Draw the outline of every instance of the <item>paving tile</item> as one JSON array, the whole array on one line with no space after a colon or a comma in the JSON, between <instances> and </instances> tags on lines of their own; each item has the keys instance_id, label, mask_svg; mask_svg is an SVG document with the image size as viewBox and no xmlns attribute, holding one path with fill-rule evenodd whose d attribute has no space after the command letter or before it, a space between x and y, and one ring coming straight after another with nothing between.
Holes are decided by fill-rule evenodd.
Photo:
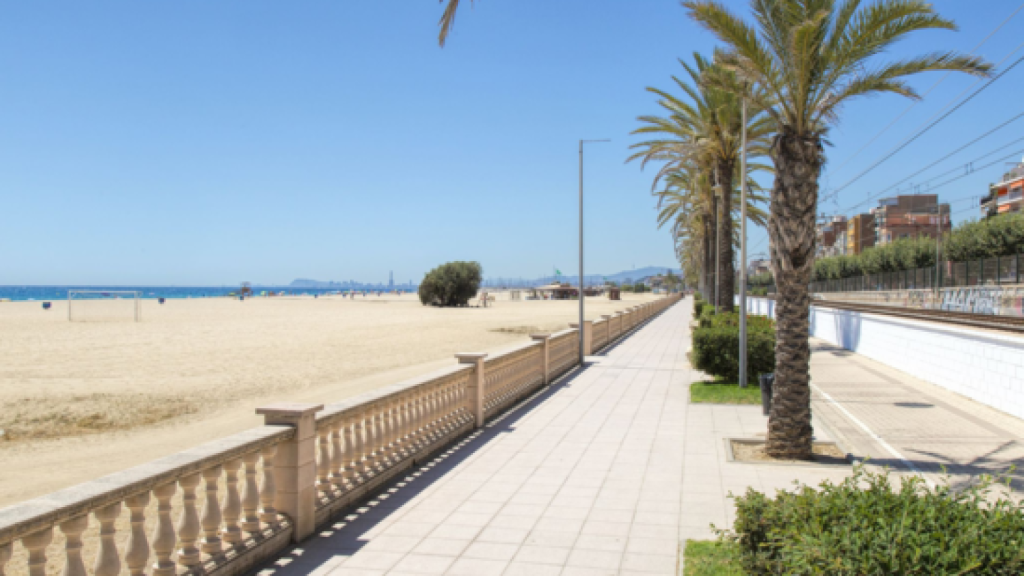
<instances>
[{"instance_id":1,"label":"paving tile","mask_svg":"<svg viewBox=\"0 0 1024 576\"><path fill-rule=\"evenodd\" d=\"M559 576L562 572L562 566L558 565L527 563L514 561L510 563L503 574L503 576Z\"/></svg>"},{"instance_id":2,"label":"paving tile","mask_svg":"<svg viewBox=\"0 0 1024 576\"><path fill-rule=\"evenodd\" d=\"M496 523L492 523L489 527L485 528L477 537L477 541L488 542L502 543L519 545L524 541L529 534L530 530L522 528L508 528Z\"/></svg>"},{"instance_id":3,"label":"paving tile","mask_svg":"<svg viewBox=\"0 0 1024 576\"><path fill-rule=\"evenodd\" d=\"M581 534L574 545L574 549L593 550L600 550L624 552L627 542L627 538L622 536L616 536L589 534Z\"/></svg>"},{"instance_id":4,"label":"paving tile","mask_svg":"<svg viewBox=\"0 0 1024 576\"><path fill-rule=\"evenodd\" d=\"M444 574L449 567L455 562L457 556L444 556L420 554L408 554L397 563L392 570L392 574L396 571L403 571L409 573L439 575Z\"/></svg>"},{"instance_id":5,"label":"paving tile","mask_svg":"<svg viewBox=\"0 0 1024 576\"><path fill-rule=\"evenodd\" d=\"M458 556L468 547L471 542L469 539L459 539L437 538L431 537L423 540L411 551L416 554L427 554L445 556Z\"/></svg>"},{"instance_id":6,"label":"paving tile","mask_svg":"<svg viewBox=\"0 0 1024 576\"><path fill-rule=\"evenodd\" d=\"M592 550L573 550L570 554L565 565L575 567L610 570L619 570L623 555L619 552Z\"/></svg>"},{"instance_id":7,"label":"paving tile","mask_svg":"<svg viewBox=\"0 0 1024 576\"><path fill-rule=\"evenodd\" d=\"M446 574L457 576L501 576L508 567L510 563L505 561L490 560L471 558L460 558L449 568Z\"/></svg>"},{"instance_id":8,"label":"paving tile","mask_svg":"<svg viewBox=\"0 0 1024 576\"><path fill-rule=\"evenodd\" d=\"M576 532L546 531L534 529L524 542L524 545L531 546L572 547L580 535Z\"/></svg>"},{"instance_id":9,"label":"paving tile","mask_svg":"<svg viewBox=\"0 0 1024 576\"><path fill-rule=\"evenodd\" d=\"M667 574L674 574L676 569L678 560L676 553L669 555L660 555L642 554L627 552L623 557L621 566L622 570L629 570L642 573Z\"/></svg>"},{"instance_id":10,"label":"paving tile","mask_svg":"<svg viewBox=\"0 0 1024 576\"><path fill-rule=\"evenodd\" d=\"M465 558L475 558L493 560L500 560L507 561L512 559L519 547L519 544L512 544L489 542L481 542L477 541L472 543L461 555Z\"/></svg>"},{"instance_id":11,"label":"paving tile","mask_svg":"<svg viewBox=\"0 0 1024 576\"><path fill-rule=\"evenodd\" d=\"M348 559L342 566L346 568L359 568L381 570L387 570L393 567L404 555L404 553L380 551L360 551Z\"/></svg>"},{"instance_id":12,"label":"paving tile","mask_svg":"<svg viewBox=\"0 0 1024 576\"><path fill-rule=\"evenodd\" d=\"M551 564L561 566L565 564L570 552L570 548L563 547L543 546L533 546L527 545L521 547L517 552L514 558L515 562L546 564Z\"/></svg>"}]
</instances>

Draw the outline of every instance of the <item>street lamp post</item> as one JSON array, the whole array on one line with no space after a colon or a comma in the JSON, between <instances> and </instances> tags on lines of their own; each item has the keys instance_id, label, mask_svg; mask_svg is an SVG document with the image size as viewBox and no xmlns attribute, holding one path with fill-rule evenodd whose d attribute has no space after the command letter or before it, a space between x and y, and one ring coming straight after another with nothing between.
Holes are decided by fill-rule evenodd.
<instances>
[{"instance_id":1,"label":"street lamp post","mask_svg":"<svg viewBox=\"0 0 1024 576\"><path fill-rule=\"evenodd\" d=\"M611 142L608 139L579 140L579 292L578 296L579 304L578 338L579 354L579 360L581 367L585 361L584 338L584 228L583 205L584 198L583 191L583 143Z\"/></svg>"}]
</instances>

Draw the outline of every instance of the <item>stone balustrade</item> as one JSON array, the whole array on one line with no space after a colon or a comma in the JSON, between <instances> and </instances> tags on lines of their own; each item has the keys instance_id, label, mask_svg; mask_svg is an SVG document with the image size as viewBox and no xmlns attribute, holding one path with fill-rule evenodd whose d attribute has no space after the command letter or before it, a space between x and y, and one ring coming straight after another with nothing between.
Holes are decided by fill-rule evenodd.
<instances>
[{"instance_id":1,"label":"stone balustrade","mask_svg":"<svg viewBox=\"0 0 1024 576\"><path fill-rule=\"evenodd\" d=\"M578 365L581 328L585 355L597 352L680 299L674 294L565 331L531 336L531 342L497 354L459 354L456 366L329 405L283 403L259 408L266 425L115 474L0 510L0 576L48 576L61 567L62 576L168 576L215 573L228 576L246 572L294 542L302 541L337 512L366 497L372 491L512 407Z\"/></svg>"}]
</instances>

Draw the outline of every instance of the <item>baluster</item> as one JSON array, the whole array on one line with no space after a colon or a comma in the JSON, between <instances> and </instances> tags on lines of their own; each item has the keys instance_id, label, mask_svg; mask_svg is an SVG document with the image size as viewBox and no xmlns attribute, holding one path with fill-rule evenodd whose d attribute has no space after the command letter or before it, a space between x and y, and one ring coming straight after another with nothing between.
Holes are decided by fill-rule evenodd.
<instances>
[{"instance_id":1,"label":"baluster","mask_svg":"<svg viewBox=\"0 0 1024 576\"><path fill-rule=\"evenodd\" d=\"M423 419L423 412L424 392L420 386L415 391L411 407L410 435L413 448L417 452L422 443L422 435L421 426Z\"/></svg>"},{"instance_id":2,"label":"baluster","mask_svg":"<svg viewBox=\"0 0 1024 576\"><path fill-rule=\"evenodd\" d=\"M446 381L441 387L441 426L443 434L447 436L453 429L451 405L451 395L452 389L450 381Z\"/></svg>"},{"instance_id":3,"label":"baluster","mask_svg":"<svg viewBox=\"0 0 1024 576\"><path fill-rule=\"evenodd\" d=\"M382 408L381 434L382 456L382 468L386 469L394 462L393 447L393 416L392 418L393 403L389 400L384 400Z\"/></svg>"},{"instance_id":4,"label":"baluster","mask_svg":"<svg viewBox=\"0 0 1024 576\"><path fill-rule=\"evenodd\" d=\"M0 576L5 576L5 568L12 555L12 547L11 543L8 543L0 545Z\"/></svg>"},{"instance_id":5,"label":"baluster","mask_svg":"<svg viewBox=\"0 0 1024 576\"><path fill-rule=\"evenodd\" d=\"M82 534L88 527L88 515L83 515L64 522L59 525L61 532L66 536L65 549L65 564L62 572L62 576L86 576L86 569L82 557Z\"/></svg>"},{"instance_id":6,"label":"baluster","mask_svg":"<svg viewBox=\"0 0 1024 576\"><path fill-rule=\"evenodd\" d=\"M382 416L380 411L381 407L375 404L371 408L372 412L369 424L369 440L367 454L368 465L370 470L371 475L376 475L378 467L380 463L381 448L380 444L382 436L381 431Z\"/></svg>"},{"instance_id":7,"label":"baluster","mask_svg":"<svg viewBox=\"0 0 1024 576\"><path fill-rule=\"evenodd\" d=\"M250 538L258 539L261 533L260 518L258 514L260 495L256 479L257 471L257 463L260 456L260 452L251 452L241 457L244 464L244 475L242 495L242 514L241 529L248 534Z\"/></svg>"},{"instance_id":8,"label":"baluster","mask_svg":"<svg viewBox=\"0 0 1024 576\"><path fill-rule=\"evenodd\" d=\"M336 491L345 491L344 458L344 453L342 428L344 424L344 419L339 418L331 427L331 469L329 479Z\"/></svg>"},{"instance_id":9,"label":"baluster","mask_svg":"<svg viewBox=\"0 0 1024 576\"><path fill-rule=\"evenodd\" d=\"M399 408L399 440L400 452L405 455L409 455L413 453L411 444L410 429L411 403L414 398L414 394L407 393L403 395Z\"/></svg>"},{"instance_id":10,"label":"baluster","mask_svg":"<svg viewBox=\"0 0 1024 576\"><path fill-rule=\"evenodd\" d=\"M356 477L358 472L357 468L358 448L355 432L357 417L353 414L347 416L343 427L344 445L344 480L349 487L353 487L357 484Z\"/></svg>"},{"instance_id":11,"label":"baluster","mask_svg":"<svg viewBox=\"0 0 1024 576\"><path fill-rule=\"evenodd\" d=\"M201 517L201 523L204 536L200 542L202 552L208 554L213 558L220 556L223 550L220 535L220 529L222 521L222 514L219 500L217 496L218 484L222 471L222 466L218 465L201 472L205 483L205 500Z\"/></svg>"},{"instance_id":12,"label":"baluster","mask_svg":"<svg viewBox=\"0 0 1024 576\"><path fill-rule=\"evenodd\" d=\"M47 561L46 548L51 543L53 535L53 530L51 526L22 538L22 545L28 550L28 566L29 576L46 576L46 565Z\"/></svg>"},{"instance_id":13,"label":"baluster","mask_svg":"<svg viewBox=\"0 0 1024 576\"><path fill-rule=\"evenodd\" d=\"M143 576L150 554L150 549L145 530L145 510L150 501L150 495L148 491L125 499L125 503L129 510L130 533L125 552L125 560L131 576Z\"/></svg>"},{"instance_id":14,"label":"baluster","mask_svg":"<svg viewBox=\"0 0 1024 576\"><path fill-rule=\"evenodd\" d=\"M121 512L121 504L117 503L94 511L94 515L100 525L99 535L100 541L100 548L96 557L93 569L95 576L117 576L121 569L121 563L115 541L116 528L115 523Z\"/></svg>"},{"instance_id":15,"label":"baluster","mask_svg":"<svg viewBox=\"0 0 1024 576\"><path fill-rule=\"evenodd\" d=\"M170 501L177 489L176 483L172 482L158 487L152 491L158 502L157 513L157 524L154 529L152 547L157 560L153 565L152 576L174 576L176 568L175 562L171 559L176 542L176 534L171 515L172 506Z\"/></svg>"},{"instance_id":16,"label":"baluster","mask_svg":"<svg viewBox=\"0 0 1024 576\"><path fill-rule=\"evenodd\" d=\"M276 497L276 487L274 479L274 458L277 452L277 445L265 447L261 452L263 467L262 479L260 490L260 500L261 504L260 513L260 519L271 528L276 528L279 523L277 510L274 506L274 502Z\"/></svg>"},{"instance_id":17,"label":"baluster","mask_svg":"<svg viewBox=\"0 0 1024 576\"><path fill-rule=\"evenodd\" d=\"M367 440L366 420L367 416L365 409L360 409L356 415L353 427L353 435L355 443L355 449L352 455L353 469L354 476L358 477L359 483L365 482L366 478L367 462L366 463Z\"/></svg>"},{"instance_id":18,"label":"baluster","mask_svg":"<svg viewBox=\"0 0 1024 576\"><path fill-rule=\"evenodd\" d=\"M183 508L177 528L180 547L177 554L177 563L189 569L200 566L201 562L201 554L196 544L201 527L198 512L196 508L196 489L202 480L202 475L197 473L180 479L179 483L183 492Z\"/></svg>"},{"instance_id":19,"label":"baluster","mask_svg":"<svg viewBox=\"0 0 1024 576\"><path fill-rule=\"evenodd\" d=\"M225 527L222 534L222 540L233 548L239 548L243 540L239 520L242 510L242 504L238 489L238 472L242 465L242 459L234 459L223 464L226 478L226 492L222 506Z\"/></svg>"},{"instance_id":20,"label":"baluster","mask_svg":"<svg viewBox=\"0 0 1024 576\"><path fill-rule=\"evenodd\" d=\"M325 423L319 423L316 432L318 437L317 448L318 452L317 471L317 489L322 493L325 498L329 498L332 491L332 486L329 479L331 466L330 441L331 428Z\"/></svg>"}]
</instances>

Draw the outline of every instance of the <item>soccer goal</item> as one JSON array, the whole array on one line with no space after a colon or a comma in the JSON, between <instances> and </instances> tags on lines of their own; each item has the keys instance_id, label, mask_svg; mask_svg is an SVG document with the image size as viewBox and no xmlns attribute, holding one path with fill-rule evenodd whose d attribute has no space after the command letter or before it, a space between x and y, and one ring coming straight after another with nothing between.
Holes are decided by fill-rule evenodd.
<instances>
[{"instance_id":1,"label":"soccer goal","mask_svg":"<svg viewBox=\"0 0 1024 576\"><path fill-rule=\"evenodd\" d=\"M68 299L69 321L141 321L140 291L112 291L68 290Z\"/></svg>"}]
</instances>

